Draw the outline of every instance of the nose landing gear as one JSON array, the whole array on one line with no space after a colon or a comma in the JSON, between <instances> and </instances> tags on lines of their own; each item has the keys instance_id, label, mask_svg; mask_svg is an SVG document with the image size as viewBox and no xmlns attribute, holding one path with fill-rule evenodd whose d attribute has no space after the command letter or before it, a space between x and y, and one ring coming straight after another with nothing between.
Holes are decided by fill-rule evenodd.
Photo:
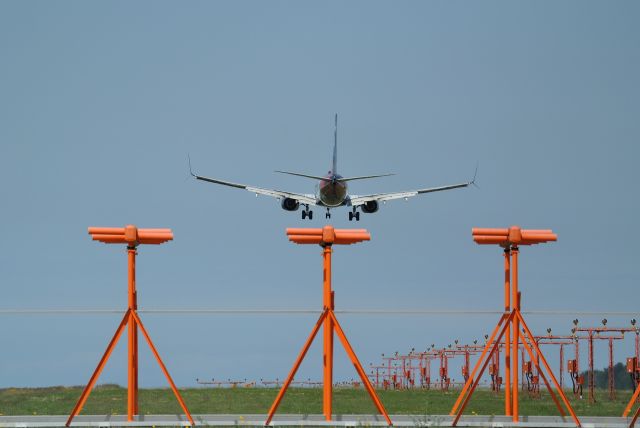
<instances>
[{"instance_id":1,"label":"nose landing gear","mask_svg":"<svg viewBox=\"0 0 640 428\"><path fill-rule=\"evenodd\" d=\"M357 211L357 207L353 207L353 209L350 213L349 211L349 221L351 221L355 218L356 222L360 220L360 212Z\"/></svg>"},{"instance_id":2,"label":"nose landing gear","mask_svg":"<svg viewBox=\"0 0 640 428\"><path fill-rule=\"evenodd\" d=\"M331 218L331 214L329 209L328 207L325 215L325 216L327 219Z\"/></svg>"}]
</instances>

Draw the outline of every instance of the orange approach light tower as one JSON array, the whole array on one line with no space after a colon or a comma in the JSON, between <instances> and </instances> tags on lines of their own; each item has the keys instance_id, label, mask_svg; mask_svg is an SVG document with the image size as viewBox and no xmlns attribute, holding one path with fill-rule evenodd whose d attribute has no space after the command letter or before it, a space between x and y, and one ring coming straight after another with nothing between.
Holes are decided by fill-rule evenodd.
<instances>
[{"instance_id":1,"label":"orange approach light tower","mask_svg":"<svg viewBox=\"0 0 640 428\"><path fill-rule=\"evenodd\" d=\"M298 244L316 244L323 247L324 274L323 311L303 347L284 383L270 409L264 425L269 425L281 401L314 339L322 325L324 329L324 336L323 357L324 365L323 388L323 413L327 421L331 421L332 413L333 355L333 340L335 331L377 409L384 417L390 426L392 423L383 405L377 395L337 319L334 312L334 293L331 287L331 258L333 245L348 245L370 240L370 235L365 229L336 229L328 225L321 229L286 229L289 240Z\"/></svg>"},{"instance_id":2,"label":"orange approach light tower","mask_svg":"<svg viewBox=\"0 0 640 428\"><path fill-rule=\"evenodd\" d=\"M126 244L128 256L128 307L121 322L101 359L67 421L66 426L70 425L74 417L80 413L95 384L118 341L125 327L128 326L128 380L127 421L134 421L134 415L138 414L138 328L140 329L158 363L169 383L178 402L192 425L195 425L194 421L156 349L137 312L137 298L135 274L135 263L137 252L137 246L141 244L152 244L159 245L174 238L171 229L139 229L132 225L127 225L126 227L116 228L90 227L88 230L94 240L109 244Z\"/></svg>"},{"instance_id":3,"label":"orange approach light tower","mask_svg":"<svg viewBox=\"0 0 640 428\"><path fill-rule=\"evenodd\" d=\"M627 417L631 411L634 405L637 403L640 396L640 382L636 387L635 391L627 405L624 410L622 417ZM638 356L627 359L627 371L633 375L635 380L635 378L638 371L637 364L638 366ZM635 424L640 416L640 406L635 411L630 422L629 427L632 428L636 425ZM635 327L635 320L633 320L633 324ZM638 349L636 344L636 350Z\"/></svg>"},{"instance_id":4,"label":"orange approach light tower","mask_svg":"<svg viewBox=\"0 0 640 428\"><path fill-rule=\"evenodd\" d=\"M519 246L539 244L557 240L557 235L550 230L524 230L517 226L503 229L480 229L474 228L472 232L474 241L479 244L498 245L504 248L504 265L505 271L504 282L504 312L492 333L470 376L464 386L450 413L454 418L452 425L456 426L468 402L476 388L491 358L498 348L503 337L505 338L505 414L512 417L513 422L518 422L519 418L518 400L519 382L518 376L519 342L523 345L544 382L560 413L564 417L565 413L545 374L540 368L539 361L543 364L559 395L577 426L581 425L567 398L558 383L535 339L523 318L520 309L521 300L518 288L518 264Z\"/></svg>"}]
</instances>

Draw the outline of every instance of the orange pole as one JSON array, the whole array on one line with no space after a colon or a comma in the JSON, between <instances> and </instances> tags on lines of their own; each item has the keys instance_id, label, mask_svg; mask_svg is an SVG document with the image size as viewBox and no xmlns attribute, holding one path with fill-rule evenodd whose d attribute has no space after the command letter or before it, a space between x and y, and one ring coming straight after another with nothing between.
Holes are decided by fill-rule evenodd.
<instances>
[{"instance_id":1,"label":"orange pole","mask_svg":"<svg viewBox=\"0 0 640 428\"><path fill-rule=\"evenodd\" d=\"M324 322L323 332L324 336L323 357L324 372L323 373L323 412L326 421L330 421L332 417L332 408L333 356L334 322L332 316L326 316ZM325 245L323 249L323 305L325 310L332 312L334 308L333 301L333 295L331 281L331 263L332 249L331 245Z\"/></svg>"},{"instance_id":2,"label":"orange pole","mask_svg":"<svg viewBox=\"0 0 640 428\"><path fill-rule=\"evenodd\" d=\"M519 353L518 338L519 326L517 317L513 317L512 326L512 331L513 335L511 356L512 362L512 388L511 392L512 396L512 421L517 423L519 419L518 406L519 376L519 370L518 351ZM519 250L517 246L513 246L511 249L512 259L512 302L516 311L519 311L518 296L518 258Z\"/></svg>"},{"instance_id":3,"label":"orange pole","mask_svg":"<svg viewBox=\"0 0 640 428\"><path fill-rule=\"evenodd\" d=\"M622 415L622 417L627 417L637 400L640 395L640 384L638 384L638 386L626 407Z\"/></svg>"},{"instance_id":4,"label":"orange pole","mask_svg":"<svg viewBox=\"0 0 640 428\"><path fill-rule=\"evenodd\" d=\"M451 416L455 415L462 401L465 397L467 392L469 391L470 387L475 379L476 372L481 365L483 361L488 350L491 349L494 340L501 326L505 319L509 319L507 315L503 314L493 331L484 348L472 371L456 401L450 412ZM486 358L490 358L491 353L490 355Z\"/></svg>"},{"instance_id":5,"label":"orange pole","mask_svg":"<svg viewBox=\"0 0 640 428\"><path fill-rule=\"evenodd\" d=\"M127 421L133 421L138 409L138 359L137 326L132 314L137 310L137 302L135 272L135 264L137 252L134 246L127 247L128 259L128 303L130 315L130 320L128 323L128 366Z\"/></svg>"},{"instance_id":6,"label":"orange pole","mask_svg":"<svg viewBox=\"0 0 640 428\"><path fill-rule=\"evenodd\" d=\"M524 319L518 310L517 316L523 327L527 336L531 339L531 344L535 350L553 382L556 389L559 393L565 406L571 415L574 421L578 427L581 427L581 424L574 411L571 405L566 396L560 387L552 371L540 349L535 341L534 337Z\"/></svg>"},{"instance_id":7,"label":"orange pole","mask_svg":"<svg viewBox=\"0 0 640 428\"><path fill-rule=\"evenodd\" d=\"M511 378L510 371L511 370L510 347L510 328L508 325L505 334L505 411L505 416L512 416ZM504 286L505 308L505 313L511 313L510 290L510 277L511 273L510 268L510 261L511 255L510 246L504 249L505 269Z\"/></svg>"},{"instance_id":8,"label":"orange pole","mask_svg":"<svg viewBox=\"0 0 640 428\"><path fill-rule=\"evenodd\" d=\"M372 386L368 377L357 357L332 310L328 312L328 313L335 326L336 332L344 348L352 362L370 396L374 403L377 409L384 417L389 426L393 425L387 413L387 412Z\"/></svg>"},{"instance_id":9,"label":"orange pole","mask_svg":"<svg viewBox=\"0 0 640 428\"><path fill-rule=\"evenodd\" d=\"M304 345L293 366L271 407L268 413L267 418L264 424L265 426L269 425L279 405L295 375L307 352L329 312L328 310L324 310L320 316L307 340Z\"/></svg>"},{"instance_id":10,"label":"orange pole","mask_svg":"<svg viewBox=\"0 0 640 428\"><path fill-rule=\"evenodd\" d=\"M69 426L75 416L80 413L94 386L120 337L126 325L130 319L130 310L128 309L125 313L121 322L114 335L108 345L106 350L103 355L89 381L85 387L79 399L71 413L65 425Z\"/></svg>"}]
</instances>

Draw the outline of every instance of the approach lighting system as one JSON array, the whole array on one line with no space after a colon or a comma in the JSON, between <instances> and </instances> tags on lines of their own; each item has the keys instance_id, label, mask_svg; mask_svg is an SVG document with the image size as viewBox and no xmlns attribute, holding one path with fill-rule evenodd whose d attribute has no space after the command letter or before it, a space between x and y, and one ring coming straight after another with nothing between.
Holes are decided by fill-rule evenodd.
<instances>
[{"instance_id":1,"label":"approach lighting system","mask_svg":"<svg viewBox=\"0 0 640 428\"><path fill-rule=\"evenodd\" d=\"M138 405L138 328L140 329L160 367L170 385L175 396L191 425L195 425L194 421L153 343L137 312L137 297L135 271L135 264L138 246L144 244L158 245L173 239L173 235L171 229L139 229L132 224L121 228L103 227L89 227L88 231L94 240L109 244L126 244L128 257L128 307L121 322L94 372L66 422L66 426L70 425L72 421L81 411L93 388L126 326L128 326L128 377L127 400L127 421L134 421L134 417L139 414Z\"/></svg>"},{"instance_id":2,"label":"approach lighting system","mask_svg":"<svg viewBox=\"0 0 640 428\"><path fill-rule=\"evenodd\" d=\"M336 333L379 413L383 415L388 424L392 425L390 418L357 357L338 321L334 312L334 293L331 286L331 258L333 245L348 245L370 240L370 234L365 229L336 229L329 225L321 229L289 228L286 232L290 241L300 244L315 244L323 247L323 267L324 271L323 294L323 311L303 347L268 413L265 426L269 425L308 350L322 326L324 339L323 352L324 369L323 374L323 413L327 422L332 420L333 351L334 332Z\"/></svg>"},{"instance_id":3,"label":"approach lighting system","mask_svg":"<svg viewBox=\"0 0 640 428\"><path fill-rule=\"evenodd\" d=\"M93 240L111 244L126 244L130 247L136 247L141 244L153 244L158 245L174 239L171 229L139 229L133 225L129 225L121 228L101 227L89 227L88 231Z\"/></svg>"},{"instance_id":4,"label":"approach lighting system","mask_svg":"<svg viewBox=\"0 0 640 428\"><path fill-rule=\"evenodd\" d=\"M540 364L544 367L558 394L577 426L580 427L580 422L563 391L556 379L520 311L521 297L518 288L518 265L519 245L532 245L556 241L558 236L550 230L526 230L514 225L508 228L493 229L481 228L472 229L473 240L480 245L498 245L504 249L504 313L487 341L484 349L450 413L454 418L452 425L456 426L468 402L476 388L490 360L499 348L501 339L505 337L505 415L511 416L514 423L519 422L518 396L519 384L519 343L523 346L544 382L561 415L566 415Z\"/></svg>"},{"instance_id":5,"label":"approach lighting system","mask_svg":"<svg viewBox=\"0 0 640 428\"><path fill-rule=\"evenodd\" d=\"M523 230L517 226L511 226L513 227L501 229L477 228L472 229L473 240L479 244L499 245L505 248L509 248L514 246L539 244L548 242L557 241L557 235L550 230Z\"/></svg>"},{"instance_id":6,"label":"approach lighting system","mask_svg":"<svg viewBox=\"0 0 640 428\"><path fill-rule=\"evenodd\" d=\"M286 231L290 241L299 244L318 244L324 246L336 244L339 245L348 245L370 240L370 234L364 229L335 229L329 225L322 228L288 228Z\"/></svg>"}]
</instances>

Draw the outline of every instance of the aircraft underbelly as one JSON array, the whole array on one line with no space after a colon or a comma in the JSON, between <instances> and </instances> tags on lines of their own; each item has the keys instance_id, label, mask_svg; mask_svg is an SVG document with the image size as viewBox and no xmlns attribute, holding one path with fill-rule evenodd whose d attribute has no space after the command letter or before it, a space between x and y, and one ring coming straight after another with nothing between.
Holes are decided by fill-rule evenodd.
<instances>
[{"instance_id":1,"label":"aircraft underbelly","mask_svg":"<svg viewBox=\"0 0 640 428\"><path fill-rule=\"evenodd\" d=\"M346 198L347 194L347 188L346 183L336 183L324 182L320 184L319 195L320 201L326 206L331 207L335 207L339 206L343 204Z\"/></svg>"}]
</instances>

